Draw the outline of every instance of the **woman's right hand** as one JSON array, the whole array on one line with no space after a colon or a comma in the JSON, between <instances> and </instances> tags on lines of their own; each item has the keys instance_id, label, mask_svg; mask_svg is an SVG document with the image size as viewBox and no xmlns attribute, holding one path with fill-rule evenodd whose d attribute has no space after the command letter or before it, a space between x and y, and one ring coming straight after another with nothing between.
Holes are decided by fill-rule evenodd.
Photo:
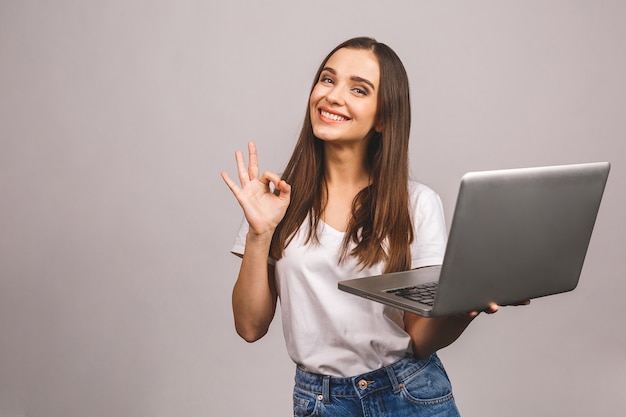
<instances>
[{"instance_id":1,"label":"woman's right hand","mask_svg":"<svg viewBox=\"0 0 626 417\"><path fill-rule=\"evenodd\" d=\"M248 143L249 163L247 170L242 151L237 151L235 155L238 173L241 187L236 184L226 172L222 172L221 176L240 204L250 227L249 231L258 236L267 236L271 237L276 227L285 214L290 202L291 187L274 172L266 171L259 177L258 160L256 146L252 141ZM270 183L279 191L278 196L271 190Z\"/></svg>"}]
</instances>

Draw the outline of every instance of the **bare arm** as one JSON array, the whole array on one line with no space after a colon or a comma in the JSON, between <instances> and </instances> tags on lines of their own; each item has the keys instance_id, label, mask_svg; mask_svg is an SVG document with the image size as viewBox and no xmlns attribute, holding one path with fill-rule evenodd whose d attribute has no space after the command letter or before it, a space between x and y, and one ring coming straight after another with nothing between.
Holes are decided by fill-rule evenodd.
<instances>
[{"instance_id":1,"label":"bare arm","mask_svg":"<svg viewBox=\"0 0 626 417\"><path fill-rule=\"evenodd\" d=\"M274 267L268 264L269 243L271 239L271 235L265 238L248 233L246 240L246 246L237 280L233 289L232 298L232 305L236 331L244 339L249 342L254 342L265 335L274 316L277 302L277 295L274 280Z\"/></svg>"},{"instance_id":2,"label":"bare arm","mask_svg":"<svg viewBox=\"0 0 626 417\"><path fill-rule=\"evenodd\" d=\"M437 318L426 318L405 311L404 319L405 329L410 334L414 354L418 359L426 358L440 349L449 345L457 339L476 316L472 314Z\"/></svg>"},{"instance_id":3,"label":"bare arm","mask_svg":"<svg viewBox=\"0 0 626 417\"><path fill-rule=\"evenodd\" d=\"M433 318L422 317L411 313L405 312L404 317L405 328L411 339L414 355L419 359L425 358L454 342L480 313L477 310L466 314L462 314L445 317ZM484 312L488 314L492 314L498 311L500 306L492 302ZM514 305L526 305L530 304L530 300L528 300Z\"/></svg>"},{"instance_id":4,"label":"bare arm","mask_svg":"<svg viewBox=\"0 0 626 417\"><path fill-rule=\"evenodd\" d=\"M249 154L249 165L247 169L241 152L236 151L236 159L241 188L223 171L222 177L235 196L242 208L250 227L246 239L246 244L238 277L233 290L232 300L235 325L238 334L247 341L252 342L265 335L274 316L277 300L273 268L267 264L271 240L275 229L284 216L290 201L290 186L275 173L266 170L259 178L257 152L254 143L250 142L248 146ZM270 188L270 182L280 192L277 196Z\"/></svg>"}]
</instances>

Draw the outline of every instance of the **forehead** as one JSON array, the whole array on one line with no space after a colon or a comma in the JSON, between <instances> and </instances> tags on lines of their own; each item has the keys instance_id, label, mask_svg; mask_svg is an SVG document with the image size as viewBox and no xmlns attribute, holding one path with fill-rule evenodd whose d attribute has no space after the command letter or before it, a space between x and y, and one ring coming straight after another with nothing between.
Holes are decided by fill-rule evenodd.
<instances>
[{"instance_id":1,"label":"forehead","mask_svg":"<svg viewBox=\"0 0 626 417\"><path fill-rule=\"evenodd\" d=\"M365 78L378 86L380 77L380 70L378 60L375 54L369 50L346 48L342 48L337 51L330 57L326 63L325 68L331 68L336 71L338 76Z\"/></svg>"}]
</instances>

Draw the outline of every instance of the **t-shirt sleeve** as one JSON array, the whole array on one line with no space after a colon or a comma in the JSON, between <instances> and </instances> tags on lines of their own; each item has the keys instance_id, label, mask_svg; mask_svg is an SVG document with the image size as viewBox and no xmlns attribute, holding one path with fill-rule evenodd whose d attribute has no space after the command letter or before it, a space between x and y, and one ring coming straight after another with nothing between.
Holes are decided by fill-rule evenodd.
<instances>
[{"instance_id":1,"label":"t-shirt sleeve","mask_svg":"<svg viewBox=\"0 0 626 417\"><path fill-rule=\"evenodd\" d=\"M246 236L249 230L249 226L245 217L244 216L241 222L236 236L231 249L231 253L232 253L242 258L245 248Z\"/></svg>"},{"instance_id":2,"label":"t-shirt sleeve","mask_svg":"<svg viewBox=\"0 0 626 417\"><path fill-rule=\"evenodd\" d=\"M441 265L443 261L447 240L447 231L443 206L439 195L431 189L421 184L414 184L410 193L413 210L413 218L415 235L411 247L412 269L434 265Z\"/></svg>"}]
</instances>

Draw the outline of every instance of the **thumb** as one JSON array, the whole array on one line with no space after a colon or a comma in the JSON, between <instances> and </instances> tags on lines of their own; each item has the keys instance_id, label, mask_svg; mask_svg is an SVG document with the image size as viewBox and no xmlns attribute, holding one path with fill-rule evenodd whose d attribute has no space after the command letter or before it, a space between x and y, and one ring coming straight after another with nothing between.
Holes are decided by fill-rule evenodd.
<instances>
[{"instance_id":1,"label":"thumb","mask_svg":"<svg viewBox=\"0 0 626 417\"><path fill-rule=\"evenodd\" d=\"M286 182L284 180L280 180L276 186L276 189L280 191L279 197L282 199L287 199L287 201L290 197L291 190L291 186Z\"/></svg>"}]
</instances>

